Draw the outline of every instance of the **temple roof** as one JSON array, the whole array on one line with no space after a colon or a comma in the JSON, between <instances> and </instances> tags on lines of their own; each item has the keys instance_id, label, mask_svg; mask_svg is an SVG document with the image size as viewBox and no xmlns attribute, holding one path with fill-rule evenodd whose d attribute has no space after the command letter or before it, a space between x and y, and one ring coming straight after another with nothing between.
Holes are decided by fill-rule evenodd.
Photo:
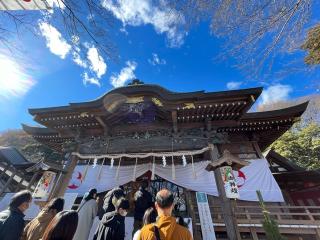
<instances>
[{"instance_id":1,"label":"temple roof","mask_svg":"<svg viewBox=\"0 0 320 240\"><path fill-rule=\"evenodd\" d=\"M299 105L279 110L263 112L248 112L262 92L262 88L254 88L238 90L215 92L209 92L201 91L181 93L170 91L158 85L135 83L135 84L114 89L95 100L81 103L71 103L67 106L45 108L29 109L30 114L34 115L34 120L44 127L34 127L23 125L23 129L39 141L60 152L63 142L73 141L79 134L83 136L115 136L125 132L129 132L172 129L173 133L177 133L182 129L201 129L205 128L210 131L213 127L218 132L239 133L237 132L254 133L259 139L258 143L263 150L291 127L294 122L298 119L307 107L307 102Z\"/></svg>"}]
</instances>

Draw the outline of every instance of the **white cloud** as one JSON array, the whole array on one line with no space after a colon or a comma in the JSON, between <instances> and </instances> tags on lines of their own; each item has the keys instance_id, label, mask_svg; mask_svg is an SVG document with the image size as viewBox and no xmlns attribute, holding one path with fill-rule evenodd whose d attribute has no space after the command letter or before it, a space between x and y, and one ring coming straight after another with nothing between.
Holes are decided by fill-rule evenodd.
<instances>
[{"instance_id":1,"label":"white cloud","mask_svg":"<svg viewBox=\"0 0 320 240\"><path fill-rule=\"evenodd\" d=\"M185 34L179 28L185 22L184 18L180 13L175 10L168 7L165 1L160 1L160 6L154 6L151 0L105 0L101 3L106 9L112 12L114 16L118 19L125 25L138 26L150 24L154 27L155 31L160 34L166 34L168 41L170 47L180 47L183 43Z\"/></svg>"},{"instance_id":2,"label":"white cloud","mask_svg":"<svg viewBox=\"0 0 320 240\"><path fill-rule=\"evenodd\" d=\"M156 65L164 65L166 64L166 60L164 59L160 59L158 55L155 53L152 54L153 58L152 59L148 59L148 61L151 65L155 66Z\"/></svg>"},{"instance_id":3,"label":"white cloud","mask_svg":"<svg viewBox=\"0 0 320 240\"><path fill-rule=\"evenodd\" d=\"M261 97L261 104L269 104L281 101L287 100L289 97L290 92L292 91L292 87L289 85L275 84L277 85L270 86L265 90L262 92Z\"/></svg>"},{"instance_id":4,"label":"white cloud","mask_svg":"<svg viewBox=\"0 0 320 240\"><path fill-rule=\"evenodd\" d=\"M230 90L236 89L240 87L242 84L242 82L238 82L232 81L227 83L227 88Z\"/></svg>"},{"instance_id":5,"label":"white cloud","mask_svg":"<svg viewBox=\"0 0 320 240\"><path fill-rule=\"evenodd\" d=\"M27 93L36 83L28 73L24 63L20 62L17 62L17 59L12 59L7 56L0 53L0 98L9 99L13 97L21 97Z\"/></svg>"},{"instance_id":6,"label":"white cloud","mask_svg":"<svg viewBox=\"0 0 320 240\"><path fill-rule=\"evenodd\" d=\"M46 38L46 43L51 52L56 55L63 59L64 59L71 49L71 47L62 36L60 32L54 27L51 25L45 22L40 22L39 25L40 30L42 35Z\"/></svg>"},{"instance_id":7,"label":"white cloud","mask_svg":"<svg viewBox=\"0 0 320 240\"><path fill-rule=\"evenodd\" d=\"M84 72L83 76L82 74L83 80L84 85L88 84L88 83L96 85L100 87L101 85L99 79L93 77L89 77L88 73L86 72Z\"/></svg>"},{"instance_id":8,"label":"white cloud","mask_svg":"<svg viewBox=\"0 0 320 240\"><path fill-rule=\"evenodd\" d=\"M89 48L87 54L87 58L90 63L90 64L89 68L96 74L98 78L102 78L100 77L105 74L107 69L107 66L104 61L103 57L99 55L97 48L96 48L93 46Z\"/></svg>"},{"instance_id":9,"label":"white cloud","mask_svg":"<svg viewBox=\"0 0 320 240\"><path fill-rule=\"evenodd\" d=\"M73 57L73 61L78 65L84 68L87 68L88 66L86 61L81 58L80 54L80 50L76 51L73 51L72 53Z\"/></svg>"},{"instance_id":10,"label":"white cloud","mask_svg":"<svg viewBox=\"0 0 320 240\"><path fill-rule=\"evenodd\" d=\"M73 52L72 53L72 59L76 64L85 69L89 70L90 71L85 71L82 75L84 85L85 84L92 84L96 85L100 87L101 85L100 81L102 76L106 73L107 67L106 63L105 63L103 58L98 52L97 48L93 45L87 44L89 43L84 43L84 45L87 49L87 53L85 57L81 57L81 49L77 46L75 47ZM73 38L79 43L75 43L76 45L80 45L79 44L80 39Z\"/></svg>"},{"instance_id":11,"label":"white cloud","mask_svg":"<svg viewBox=\"0 0 320 240\"><path fill-rule=\"evenodd\" d=\"M124 85L127 81L132 79L136 77L135 76L134 72L137 66L137 63L133 61L127 61L126 64L127 66L122 69L118 75L114 74L110 78L110 83L115 87L119 87L124 86Z\"/></svg>"}]
</instances>

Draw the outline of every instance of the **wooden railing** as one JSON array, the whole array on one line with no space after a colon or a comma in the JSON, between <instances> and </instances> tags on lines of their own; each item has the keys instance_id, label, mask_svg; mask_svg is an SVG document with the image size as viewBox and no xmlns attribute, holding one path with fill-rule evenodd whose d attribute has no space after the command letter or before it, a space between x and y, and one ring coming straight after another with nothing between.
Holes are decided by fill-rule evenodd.
<instances>
[{"instance_id":1,"label":"wooden railing","mask_svg":"<svg viewBox=\"0 0 320 240\"><path fill-rule=\"evenodd\" d=\"M317 234L320 238L320 207L316 206L268 206L267 209L269 212L271 217L276 220L279 225L280 231L284 233L289 233L298 232L302 234L305 233ZM240 205L234 207L236 217L239 228L245 231L251 231L254 227L256 232L263 232L262 226L263 216L262 209L258 206L238 206ZM211 211L214 224L217 228L223 229L224 227L223 215L220 206L211 206Z\"/></svg>"}]
</instances>

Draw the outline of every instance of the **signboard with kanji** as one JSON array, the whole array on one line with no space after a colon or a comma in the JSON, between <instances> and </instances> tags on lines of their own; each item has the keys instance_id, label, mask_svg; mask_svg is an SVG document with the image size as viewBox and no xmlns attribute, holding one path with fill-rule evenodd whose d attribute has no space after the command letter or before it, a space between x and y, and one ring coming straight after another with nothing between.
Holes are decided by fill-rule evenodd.
<instances>
[{"instance_id":1,"label":"signboard with kanji","mask_svg":"<svg viewBox=\"0 0 320 240\"><path fill-rule=\"evenodd\" d=\"M43 174L36 187L33 194L33 198L38 199L40 199L46 201L46 200L49 196L51 190L53 186L55 177L56 177L56 173L55 173L51 171L45 171Z\"/></svg>"},{"instance_id":2,"label":"signboard with kanji","mask_svg":"<svg viewBox=\"0 0 320 240\"><path fill-rule=\"evenodd\" d=\"M239 191L237 184L232 168L230 166L226 166L224 167L220 167L220 170L224 184L226 194L227 198L237 199L240 198Z\"/></svg>"},{"instance_id":3,"label":"signboard with kanji","mask_svg":"<svg viewBox=\"0 0 320 240\"><path fill-rule=\"evenodd\" d=\"M198 208L199 215L201 227L202 235L202 239L205 240L216 240L216 238L212 220L211 214L206 193L200 192L196 192L196 196Z\"/></svg>"}]
</instances>

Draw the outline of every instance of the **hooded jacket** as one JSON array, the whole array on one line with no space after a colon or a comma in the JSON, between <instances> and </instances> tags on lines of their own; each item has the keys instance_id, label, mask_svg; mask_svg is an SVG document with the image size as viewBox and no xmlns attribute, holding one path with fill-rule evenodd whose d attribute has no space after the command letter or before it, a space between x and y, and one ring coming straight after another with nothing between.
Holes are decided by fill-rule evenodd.
<instances>
[{"instance_id":1,"label":"hooded jacket","mask_svg":"<svg viewBox=\"0 0 320 240\"><path fill-rule=\"evenodd\" d=\"M0 213L0 239L7 240L16 240L20 239L21 236L23 231L24 225L24 216L25 216L19 209L15 208L11 208Z\"/></svg>"},{"instance_id":2,"label":"hooded jacket","mask_svg":"<svg viewBox=\"0 0 320 240\"><path fill-rule=\"evenodd\" d=\"M42 210L37 217L27 224L24 230L21 240L30 240L41 239L43 235L46 228L55 215L56 214L52 211L46 210Z\"/></svg>"},{"instance_id":3,"label":"hooded jacket","mask_svg":"<svg viewBox=\"0 0 320 240\"><path fill-rule=\"evenodd\" d=\"M176 223L176 219L174 217L168 216L160 216L157 221L155 225L158 227L161 240L192 240L192 238L191 234L188 229ZM143 240L154 240L156 237L154 228L154 224L148 224L141 229L140 238L138 239Z\"/></svg>"},{"instance_id":4,"label":"hooded jacket","mask_svg":"<svg viewBox=\"0 0 320 240\"><path fill-rule=\"evenodd\" d=\"M103 215L103 217L99 224L99 225L93 238L93 240L124 240L125 236L125 217L121 216L118 212L114 211L115 212L109 212Z\"/></svg>"}]
</instances>

